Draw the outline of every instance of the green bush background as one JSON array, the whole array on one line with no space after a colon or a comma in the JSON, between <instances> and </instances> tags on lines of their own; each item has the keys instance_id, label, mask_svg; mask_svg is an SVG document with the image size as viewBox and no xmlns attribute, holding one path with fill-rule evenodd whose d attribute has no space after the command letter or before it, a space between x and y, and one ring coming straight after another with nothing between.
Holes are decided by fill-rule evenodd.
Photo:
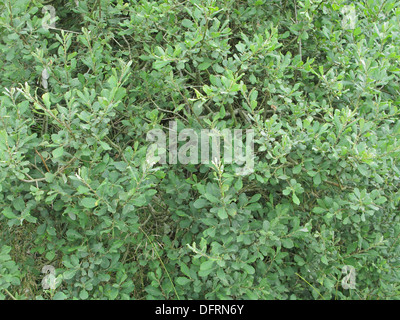
<instances>
[{"instance_id":1,"label":"green bush background","mask_svg":"<svg viewBox=\"0 0 400 320\"><path fill-rule=\"evenodd\" d=\"M399 112L400 96L400 10L398 0L374 0L354 1L288 0L110 1L38 1L0 1L0 252L0 299L394 299L400 297L399 275L400 129ZM148 165L146 133L155 128L165 129L171 120L177 121L179 128L255 129L256 170L248 176L235 176L235 165ZM56 289L43 290L41 283L44 265L54 266L58 280ZM347 290L341 286L345 264L356 269L356 288ZM57 12L56 30L42 27L47 17L41 10L51 4ZM353 28L348 24L345 8L354 8L357 20ZM50 76L46 87L41 75L45 68Z\"/></svg>"}]
</instances>

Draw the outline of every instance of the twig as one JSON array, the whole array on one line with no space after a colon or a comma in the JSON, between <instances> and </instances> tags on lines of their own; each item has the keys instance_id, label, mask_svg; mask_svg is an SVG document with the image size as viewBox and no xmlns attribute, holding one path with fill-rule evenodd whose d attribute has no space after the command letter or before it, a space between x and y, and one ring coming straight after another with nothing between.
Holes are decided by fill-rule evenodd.
<instances>
[{"instance_id":1,"label":"twig","mask_svg":"<svg viewBox=\"0 0 400 320\"><path fill-rule=\"evenodd\" d=\"M301 33L299 37L298 36L299 42L299 51L300 59L302 62L302 48ZM294 3L296 24L298 24L297 14L297 10L296 1L298 0L294 0Z\"/></svg>"},{"instance_id":2,"label":"twig","mask_svg":"<svg viewBox=\"0 0 400 320\"><path fill-rule=\"evenodd\" d=\"M322 297L323 300L325 300L325 299L317 289L305 279L297 273L295 274L302 279L304 281L310 286L318 293L320 297Z\"/></svg>"},{"instance_id":3,"label":"twig","mask_svg":"<svg viewBox=\"0 0 400 320\"><path fill-rule=\"evenodd\" d=\"M168 271L165 266L159 254L157 249L154 244L154 243L149 237L145 231L139 226L139 228L143 233L149 241L153 247L157 256L161 263L170 281L176 296L179 301L180 299L180 298L177 292L173 282Z\"/></svg>"},{"instance_id":4,"label":"twig","mask_svg":"<svg viewBox=\"0 0 400 320\"><path fill-rule=\"evenodd\" d=\"M4 289L5 291L13 300L17 300L5 287Z\"/></svg>"},{"instance_id":5,"label":"twig","mask_svg":"<svg viewBox=\"0 0 400 320\"><path fill-rule=\"evenodd\" d=\"M42 156L37 150L35 147L35 152L39 155L48 173L49 172L50 172L49 168L48 168L45 160Z\"/></svg>"}]
</instances>

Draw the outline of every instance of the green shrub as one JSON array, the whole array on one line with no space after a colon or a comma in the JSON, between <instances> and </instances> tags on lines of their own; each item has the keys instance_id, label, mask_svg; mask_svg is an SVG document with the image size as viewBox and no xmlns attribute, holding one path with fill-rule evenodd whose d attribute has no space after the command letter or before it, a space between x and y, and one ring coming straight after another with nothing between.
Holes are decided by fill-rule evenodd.
<instances>
[{"instance_id":1,"label":"green shrub","mask_svg":"<svg viewBox=\"0 0 400 320\"><path fill-rule=\"evenodd\" d=\"M15 1L0 1L0 87L0 299L388 299L400 298L399 268L400 138L399 106L400 102L400 9L396 0L376 0L354 1L290 0L112 1ZM234 164L153 164L145 160L150 142L145 138L150 129L166 129L170 120L178 121L178 128L211 129L253 129L255 133L255 171L245 176L235 174ZM53 266L58 280L50 289L43 290L41 269L47 265ZM356 272L356 287L348 289L342 285L344 266L352 266ZM45 5L54 7L57 17L52 28L50 23Z\"/></svg>"}]
</instances>

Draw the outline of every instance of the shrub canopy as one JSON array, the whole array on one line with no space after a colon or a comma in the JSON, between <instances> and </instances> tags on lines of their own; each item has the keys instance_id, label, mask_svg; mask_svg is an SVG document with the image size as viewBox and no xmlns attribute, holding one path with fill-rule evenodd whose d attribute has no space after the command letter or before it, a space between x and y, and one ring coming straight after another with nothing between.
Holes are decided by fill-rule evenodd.
<instances>
[{"instance_id":1,"label":"shrub canopy","mask_svg":"<svg viewBox=\"0 0 400 320\"><path fill-rule=\"evenodd\" d=\"M400 123L399 119L400 89L400 9L396 0L331 1L313 0L227 0L153 1L137 0L37 1L0 1L0 209L0 299L390 299L400 297L399 281ZM255 171L247 175L235 175L236 164L153 164L146 160L149 130L166 129L169 121L176 121L179 129L253 129L255 134ZM40 281L54 276L58 279L45 291ZM55 267L49 274L40 273L45 265ZM355 287L346 281L355 275Z\"/></svg>"}]
</instances>

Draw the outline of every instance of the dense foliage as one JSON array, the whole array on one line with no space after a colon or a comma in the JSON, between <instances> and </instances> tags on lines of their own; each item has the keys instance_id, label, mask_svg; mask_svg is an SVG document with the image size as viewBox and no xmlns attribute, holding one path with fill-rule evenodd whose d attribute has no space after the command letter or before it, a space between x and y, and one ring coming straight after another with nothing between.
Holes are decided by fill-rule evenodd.
<instances>
[{"instance_id":1,"label":"dense foliage","mask_svg":"<svg viewBox=\"0 0 400 320\"><path fill-rule=\"evenodd\" d=\"M0 0L0 299L391 299L400 297L399 253L400 153L400 9L396 0L298 0L157 0L118 0L54 1ZM177 120L179 128L255 129L255 172L245 176L235 175L235 164L215 165L152 164L145 160L149 143L145 136L153 128L167 129L169 120ZM353 266L356 272L356 289L342 288L343 266ZM56 287L42 288L43 266L55 267ZM47 5L55 8L57 20L49 19Z\"/></svg>"}]
</instances>

